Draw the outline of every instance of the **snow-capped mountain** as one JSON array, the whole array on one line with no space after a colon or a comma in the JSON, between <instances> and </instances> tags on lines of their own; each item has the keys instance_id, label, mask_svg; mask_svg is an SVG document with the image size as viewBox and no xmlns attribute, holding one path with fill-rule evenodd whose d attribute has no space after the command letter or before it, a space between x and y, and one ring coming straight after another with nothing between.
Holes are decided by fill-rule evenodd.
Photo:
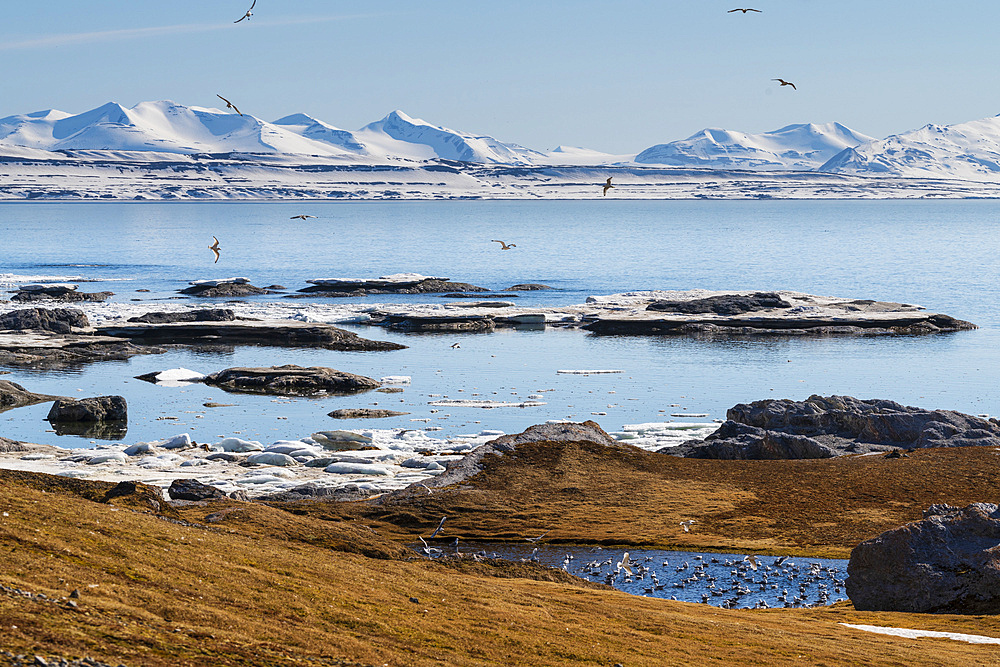
<instances>
[{"instance_id":1,"label":"snow-capped mountain","mask_svg":"<svg viewBox=\"0 0 1000 667\"><path fill-rule=\"evenodd\" d=\"M916 130L891 136L881 140L875 140L841 152L819 168L822 171L835 173L885 175L926 178L930 177L988 181L1000 180L1000 115L948 126L930 124Z\"/></svg>"},{"instance_id":2,"label":"snow-capped mountain","mask_svg":"<svg viewBox=\"0 0 1000 667\"><path fill-rule=\"evenodd\" d=\"M726 169L737 168L760 170L810 170L815 169L846 149L872 140L873 138L855 131L839 123L793 124L771 132L752 134L713 128L706 129L686 139L654 146L639 153L634 160L639 163Z\"/></svg>"},{"instance_id":3,"label":"snow-capped mountain","mask_svg":"<svg viewBox=\"0 0 1000 667\"><path fill-rule=\"evenodd\" d=\"M349 153L330 144L317 142L291 131L247 115L241 116L216 109L183 106L169 101L142 102L129 110L113 102L77 115L51 111L0 119L0 145L13 145L50 150L112 150L193 153L248 152L344 155Z\"/></svg>"},{"instance_id":4,"label":"snow-capped mountain","mask_svg":"<svg viewBox=\"0 0 1000 667\"><path fill-rule=\"evenodd\" d=\"M129 109L113 102L77 115L56 111L46 111L0 119L0 146L18 146L47 150L94 150L149 151L192 154L237 152L297 154L385 159L398 158L417 160L441 159L480 163L531 164L532 158L543 158L545 154L487 136L479 136L439 127L397 111L354 132L341 129L305 114L294 114L270 123L249 115L240 115L211 108L189 107L168 101L140 103Z\"/></svg>"}]
</instances>

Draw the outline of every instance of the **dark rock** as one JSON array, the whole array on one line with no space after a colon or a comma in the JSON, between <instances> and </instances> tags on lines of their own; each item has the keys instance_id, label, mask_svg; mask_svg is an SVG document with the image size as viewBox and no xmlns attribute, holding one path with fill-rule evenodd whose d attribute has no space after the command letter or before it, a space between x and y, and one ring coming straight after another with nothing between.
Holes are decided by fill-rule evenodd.
<instances>
[{"instance_id":1,"label":"dark rock","mask_svg":"<svg viewBox=\"0 0 1000 667\"><path fill-rule=\"evenodd\" d=\"M41 330L59 333L70 333L73 328L89 328L89 322L85 314L81 311L69 308L28 308L13 311L0 315L0 330L14 330L18 331L31 330Z\"/></svg>"},{"instance_id":2,"label":"dark rock","mask_svg":"<svg viewBox=\"0 0 1000 667\"><path fill-rule=\"evenodd\" d=\"M739 294L714 296L700 299L681 301L657 301L648 305L646 310L690 314L714 313L721 315L733 315L762 310L778 308L791 308L792 304L784 300L777 293L769 292L757 292L750 294Z\"/></svg>"},{"instance_id":3,"label":"dark rock","mask_svg":"<svg viewBox=\"0 0 1000 667\"><path fill-rule=\"evenodd\" d=\"M402 412L385 409L357 408L337 409L327 414L334 419L355 419L378 418L383 418L407 415L409 412Z\"/></svg>"},{"instance_id":4,"label":"dark rock","mask_svg":"<svg viewBox=\"0 0 1000 667\"><path fill-rule=\"evenodd\" d=\"M221 282L217 284L206 283L204 284L196 284L184 289L180 290L180 294L202 297L236 297L258 295L270 293L267 289L254 286L248 282L240 281L236 282Z\"/></svg>"},{"instance_id":5,"label":"dark rock","mask_svg":"<svg viewBox=\"0 0 1000 667\"><path fill-rule=\"evenodd\" d=\"M227 496L219 489L205 484L194 479L175 479L170 485L168 489L168 494L171 499L178 500L198 501L216 498L223 498Z\"/></svg>"},{"instance_id":6,"label":"dark rock","mask_svg":"<svg viewBox=\"0 0 1000 667\"><path fill-rule=\"evenodd\" d=\"M11 301L18 302L81 302L85 301L102 302L114 295L108 291L93 293L87 293L77 292L77 285L56 284L44 285L23 285L18 292L11 297Z\"/></svg>"},{"instance_id":7,"label":"dark rock","mask_svg":"<svg viewBox=\"0 0 1000 667\"><path fill-rule=\"evenodd\" d=\"M883 399L863 400L848 396L814 396L804 401L772 399L737 405L727 411L727 423L703 441L690 441L667 452L701 458L729 458L712 453L730 454L734 458L785 458L798 452L805 458L825 455L824 448L834 455L931 447L986 446L1000 447L1000 421L981 418L949 410L930 410L906 406Z\"/></svg>"},{"instance_id":8,"label":"dark rock","mask_svg":"<svg viewBox=\"0 0 1000 667\"><path fill-rule=\"evenodd\" d=\"M0 436L0 453L24 452L32 450L22 442L11 440Z\"/></svg>"},{"instance_id":9,"label":"dark rock","mask_svg":"<svg viewBox=\"0 0 1000 667\"><path fill-rule=\"evenodd\" d=\"M326 296L330 295L343 296L363 296L369 294L413 294L455 292L488 292L488 289L470 284L452 282L446 278L415 277L411 280L387 279L326 280L310 280L311 286L298 290L299 293Z\"/></svg>"},{"instance_id":10,"label":"dark rock","mask_svg":"<svg viewBox=\"0 0 1000 667\"><path fill-rule=\"evenodd\" d=\"M127 322L134 322L156 324L175 322L231 321L237 320L234 312L230 309L200 309L180 312L152 312L130 318Z\"/></svg>"},{"instance_id":11,"label":"dark rock","mask_svg":"<svg viewBox=\"0 0 1000 667\"><path fill-rule=\"evenodd\" d=\"M496 323L493 317L488 315L423 316L414 314L400 315L391 315L385 315L377 322L374 319L372 323L381 323L388 328L412 332L461 331L493 331L496 327Z\"/></svg>"},{"instance_id":12,"label":"dark rock","mask_svg":"<svg viewBox=\"0 0 1000 667\"><path fill-rule=\"evenodd\" d=\"M125 399L120 396L102 396L76 400L59 398L55 401L46 418L49 422L92 422L123 421L127 420L127 405Z\"/></svg>"},{"instance_id":13,"label":"dark rock","mask_svg":"<svg viewBox=\"0 0 1000 667\"><path fill-rule=\"evenodd\" d=\"M0 380L0 412L14 408L54 400L59 397L34 393L28 391L22 386L16 383L5 380Z\"/></svg>"},{"instance_id":14,"label":"dark rock","mask_svg":"<svg viewBox=\"0 0 1000 667\"><path fill-rule=\"evenodd\" d=\"M497 294L479 294L457 293L444 293L446 294L435 295L441 298L458 298L462 299L466 298L487 299L500 299L519 298L519 295Z\"/></svg>"},{"instance_id":15,"label":"dark rock","mask_svg":"<svg viewBox=\"0 0 1000 667\"><path fill-rule=\"evenodd\" d=\"M543 284L537 284L530 283L526 284L517 284L504 289L504 291L530 291L549 290L554 288Z\"/></svg>"},{"instance_id":16,"label":"dark rock","mask_svg":"<svg viewBox=\"0 0 1000 667\"><path fill-rule=\"evenodd\" d=\"M138 323L100 327L99 331L105 335L145 342L166 342L176 344L201 344L211 342L214 346L222 343L255 345L320 347L345 351L375 351L405 349L405 345L390 342L369 340L329 324L265 321L257 323L242 321L232 323L214 322L169 323L160 325Z\"/></svg>"},{"instance_id":17,"label":"dark rock","mask_svg":"<svg viewBox=\"0 0 1000 667\"><path fill-rule=\"evenodd\" d=\"M136 481L121 481L114 487L107 492L103 498L103 502L107 502L113 498L130 496L136 494L138 489Z\"/></svg>"},{"instance_id":18,"label":"dark rock","mask_svg":"<svg viewBox=\"0 0 1000 667\"><path fill-rule=\"evenodd\" d=\"M855 547L848 566L847 593L857 610L968 614L1000 614L1000 509L996 504L974 503L962 509L945 505L934 505L924 513L924 519L884 533Z\"/></svg>"},{"instance_id":19,"label":"dark rock","mask_svg":"<svg viewBox=\"0 0 1000 667\"><path fill-rule=\"evenodd\" d=\"M284 366L260 368L231 368L208 375L202 382L230 391L284 395L296 395L349 394L379 388L382 384L373 379L324 367L312 367L306 368L295 365Z\"/></svg>"},{"instance_id":20,"label":"dark rock","mask_svg":"<svg viewBox=\"0 0 1000 667\"><path fill-rule=\"evenodd\" d=\"M126 360L136 355L165 353L166 349L149 346L138 346L131 343L107 337L84 335L64 335L60 337L53 335L52 337L40 342L25 341L21 342L0 341L0 365L23 367L28 367L34 370L78 368L86 364L100 361L119 360Z\"/></svg>"},{"instance_id":21,"label":"dark rock","mask_svg":"<svg viewBox=\"0 0 1000 667\"><path fill-rule=\"evenodd\" d=\"M829 458L837 455L834 450L806 436L767 430L727 420L717 431L683 452L687 458L756 460ZM678 454L677 448L670 447L660 450L661 452Z\"/></svg>"}]
</instances>

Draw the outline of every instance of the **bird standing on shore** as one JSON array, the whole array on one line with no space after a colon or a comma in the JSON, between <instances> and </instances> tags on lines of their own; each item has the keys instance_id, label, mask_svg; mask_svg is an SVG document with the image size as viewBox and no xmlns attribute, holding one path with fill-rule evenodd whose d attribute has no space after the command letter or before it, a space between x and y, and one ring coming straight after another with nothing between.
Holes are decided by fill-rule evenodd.
<instances>
[{"instance_id":1,"label":"bird standing on shore","mask_svg":"<svg viewBox=\"0 0 1000 667\"><path fill-rule=\"evenodd\" d=\"M232 109L241 116L243 115L236 106L232 104L229 100L217 94L217 96L225 102L226 102L227 108Z\"/></svg>"},{"instance_id":2,"label":"bird standing on shore","mask_svg":"<svg viewBox=\"0 0 1000 667\"><path fill-rule=\"evenodd\" d=\"M516 246L517 245L512 243L508 244L503 241L499 240L491 240L491 242L496 242L501 244L501 250L507 250L516 247Z\"/></svg>"},{"instance_id":3,"label":"bird standing on shore","mask_svg":"<svg viewBox=\"0 0 1000 667\"><path fill-rule=\"evenodd\" d=\"M239 23L245 19L249 21L253 14L251 10L253 9L256 3L256 0L253 0L251 7L246 12L241 18L233 23Z\"/></svg>"},{"instance_id":4,"label":"bird standing on shore","mask_svg":"<svg viewBox=\"0 0 1000 667\"><path fill-rule=\"evenodd\" d=\"M215 255L215 259L214 263L217 263L220 257L219 241L214 235L213 237L214 243L208 247L212 250Z\"/></svg>"},{"instance_id":5,"label":"bird standing on shore","mask_svg":"<svg viewBox=\"0 0 1000 667\"><path fill-rule=\"evenodd\" d=\"M608 190L610 189L614 189L614 187L611 183L613 177L608 177L606 181L606 183L603 187L603 196L606 196Z\"/></svg>"},{"instance_id":6,"label":"bird standing on shore","mask_svg":"<svg viewBox=\"0 0 1000 667\"><path fill-rule=\"evenodd\" d=\"M794 90L798 90L797 89L794 83L788 82L780 78L774 78L776 79L772 79L772 80L780 82L780 86L791 86Z\"/></svg>"}]
</instances>

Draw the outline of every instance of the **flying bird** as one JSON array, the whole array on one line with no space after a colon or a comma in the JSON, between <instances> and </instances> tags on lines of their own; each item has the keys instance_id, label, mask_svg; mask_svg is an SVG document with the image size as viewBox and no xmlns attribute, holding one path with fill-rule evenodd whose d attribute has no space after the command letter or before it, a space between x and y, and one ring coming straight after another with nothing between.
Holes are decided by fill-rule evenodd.
<instances>
[{"instance_id":1,"label":"flying bird","mask_svg":"<svg viewBox=\"0 0 1000 667\"><path fill-rule=\"evenodd\" d=\"M611 185L612 177L608 177L606 183L603 187L603 196L606 196L608 190L610 189L614 189L615 186Z\"/></svg>"},{"instance_id":2,"label":"flying bird","mask_svg":"<svg viewBox=\"0 0 1000 667\"><path fill-rule=\"evenodd\" d=\"M695 523L696 521L692 519L688 519L690 520L681 521L679 525L683 528L684 532L689 532L689 527Z\"/></svg>"},{"instance_id":3,"label":"flying bird","mask_svg":"<svg viewBox=\"0 0 1000 667\"><path fill-rule=\"evenodd\" d=\"M459 349L460 347L460 345L457 341L455 344L454 342L451 346L452 349Z\"/></svg>"},{"instance_id":4,"label":"flying bird","mask_svg":"<svg viewBox=\"0 0 1000 667\"><path fill-rule=\"evenodd\" d=\"M233 109L238 114L242 116L243 115L235 105L234 105L228 100L220 95L216 95L225 102L226 102L227 108Z\"/></svg>"},{"instance_id":5,"label":"flying bird","mask_svg":"<svg viewBox=\"0 0 1000 667\"><path fill-rule=\"evenodd\" d=\"M442 529L446 519L447 519L447 516L443 516L439 524L434 531L430 536L430 538L435 538Z\"/></svg>"},{"instance_id":6,"label":"flying bird","mask_svg":"<svg viewBox=\"0 0 1000 667\"><path fill-rule=\"evenodd\" d=\"M791 86L794 90L798 90L797 89L794 83L788 82L780 78L774 78L776 79L772 79L772 80L780 82L780 86Z\"/></svg>"},{"instance_id":7,"label":"flying bird","mask_svg":"<svg viewBox=\"0 0 1000 667\"><path fill-rule=\"evenodd\" d=\"M252 16L252 10L256 4L256 0L254 0L250 8L241 18L233 23L238 23L245 19L249 21Z\"/></svg>"},{"instance_id":8,"label":"flying bird","mask_svg":"<svg viewBox=\"0 0 1000 667\"><path fill-rule=\"evenodd\" d=\"M213 235L214 243L208 247L212 250L215 255L215 259L214 263L217 263L220 257L219 246L219 240Z\"/></svg>"},{"instance_id":9,"label":"flying bird","mask_svg":"<svg viewBox=\"0 0 1000 667\"><path fill-rule=\"evenodd\" d=\"M726 13L731 13L739 11L743 13L752 12L762 13L762 11L757 9L749 8L736 8L731 10Z\"/></svg>"},{"instance_id":10,"label":"flying bird","mask_svg":"<svg viewBox=\"0 0 1000 667\"><path fill-rule=\"evenodd\" d=\"M291 219L298 219L305 220L309 218L317 218L317 216L302 214L299 215L291 216L290 220Z\"/></svg>"},{"instance_id":11,"label":"flying bird","mask_svg":"<svg viewBox=\"0 0 1000 667\"><path fill-rule=\"evenodd\" d=\"M548 532L551 532L548 530L543 533L537 537L531 538L525 538L527 542L535 543L539 542Z\"/></svg>"},{"instance_id":12,"label":"flying bird","mask_svg":"<svg viewBox=\"0 0 1000 667\"><path fill-rule=\"evenodd\" d=\"M501 250L507 250L516 247L516 244L510 243L512 244L508 244L503 241L499 240L491 240L491 242L495 242L500 243L502 247Z\"/></svg>"}]
</instances>

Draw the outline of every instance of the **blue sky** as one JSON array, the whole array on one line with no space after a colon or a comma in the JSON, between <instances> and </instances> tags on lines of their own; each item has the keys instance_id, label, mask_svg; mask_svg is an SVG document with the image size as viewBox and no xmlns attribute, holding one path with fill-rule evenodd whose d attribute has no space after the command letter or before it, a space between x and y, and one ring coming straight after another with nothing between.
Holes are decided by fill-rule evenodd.
<instances>
[{"instance_id":1,"label":"blue sky","mask_svg":"<svg viewBox=\"0 0 1000 667\"><path fill-rule=\"evenodd\" d=\"M564 144L623 154L688 136L707 126L760 133L798 122L840 122L876 138L933 123L949 124L999 114L998 83L1000 3L965 0L947 2L880 0L618 0L515 0L487 2L476 0L294 0L258 0L252 21L232 24L249 6L250 0L173 0L166 2L123 0L8 0L0 27L0 117L50 108L78 113L112 100L129 107L140 101L166 99L189 105L216 106L218 92L265 121L302 111L345 129L356 129L397 108L433 123L546 150ZM726 13L737 5L761 8L762 14ZM774 76L795 82L799 89L779 88Z\"/></svg>"}]
</instances>

